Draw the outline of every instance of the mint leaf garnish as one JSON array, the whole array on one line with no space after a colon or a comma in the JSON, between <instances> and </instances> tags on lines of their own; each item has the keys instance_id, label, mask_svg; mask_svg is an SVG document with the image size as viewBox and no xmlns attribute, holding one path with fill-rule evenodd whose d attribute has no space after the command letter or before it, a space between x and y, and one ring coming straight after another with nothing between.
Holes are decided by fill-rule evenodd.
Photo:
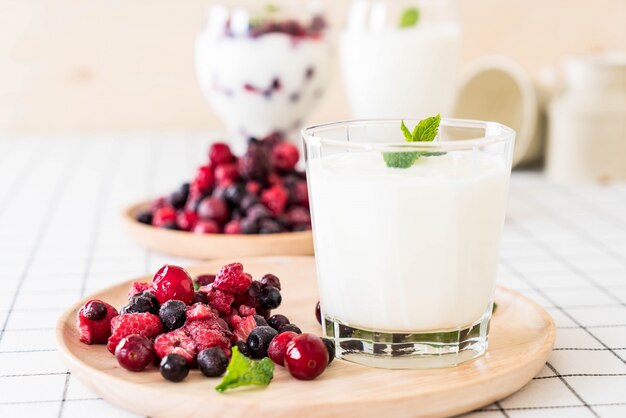
<instances>
[{"instance_id":1,"label":"mint leaf garnish","mask_svg":"<svg viewBox=\"0 0 626 418\"><path fill-rule=\"evenodd\" d=\"M193 286L195 291L196 291L201 287L198 281L194 279L193 282Z\"/></svg>"},{"instance_id":2,"label":"mint leaf garnish","mask_svg":"<svg viewBox=\"0 0 626 418\"><path fill-rule=\"evenodd\" d=\"M418 23L420 17L420 13L418 9L414 7L410 7L405 9L401 16L399 24L399 28L406 28L414 26Z\"/></svg>"},{"instance_id":3,"label":"mint leaf garnish","mask_svg":"<svg viewBox=\"0 0 626 418\"><path fill-rule=\"evenodd\" d=\"M273 377L274 363L267 357L259 361L253 360L241 354L236 346L232 347L232 356L225 375L219 385L214 388L221 393L228 389L232 389L237 387L251 385L265 385L269 384Z\"/></svg>"},{"instance_id":4,"label":"mint leaf garnish","mask_svg":"<svg viewBox=\"0 0 626 418\"><path fill-rule=\"evenodd\" d=\"M498 307L497 303L494 300L492 308L492 314L495 313L495 312Z\"/></svg>"},{"instance_id":5,"label":"mint leaf garnish","mask_svg":"<svg viewBox=\"0 0 626 418\"><path fill-rule=\"evenodd\" d=\"M411 133L407 127L402 119L400 128L407 142L432 142L437 136L441 118L439 114L438 115L421 120L414 128ZM420 156L432 156L444 155L446 152L415 152L387 152L383 153L383 158L388 167L397 168L408 168L414 164Z\"/></svg>"}]
</instances>

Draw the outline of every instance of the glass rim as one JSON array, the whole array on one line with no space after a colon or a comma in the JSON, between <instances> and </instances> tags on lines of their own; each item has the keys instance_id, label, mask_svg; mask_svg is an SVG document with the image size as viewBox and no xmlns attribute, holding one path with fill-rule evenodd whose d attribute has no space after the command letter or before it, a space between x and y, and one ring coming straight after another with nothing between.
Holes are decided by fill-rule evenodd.
<instances>
[{"instance_id":1,"label":"glass rim","mask_svg":"<svg viewBox=\"0 0 626 418\"><path fill-rule=\"evenodd\" d=\"M399 141L395 142L371 141L358 143L349 141L349 138L340 140L314 135L318 132L322 132L327 129L346 127L353 125L364 126L372 125L393 124L398 127L398 134L401 139L400 125L401 121L415 126L421 119L380 118L382 119L350 119L314 125L303 128L300 132L306 145L320 145L363 150L380 151L435 150L467 150L500 143L514 143L516 132L511 128L497 122L450 118L442 118L439 126L466 129L483 129L487 132L490 128L493 133L480 137L450 141L414 142Z\"/></svg>"}]
</instances>

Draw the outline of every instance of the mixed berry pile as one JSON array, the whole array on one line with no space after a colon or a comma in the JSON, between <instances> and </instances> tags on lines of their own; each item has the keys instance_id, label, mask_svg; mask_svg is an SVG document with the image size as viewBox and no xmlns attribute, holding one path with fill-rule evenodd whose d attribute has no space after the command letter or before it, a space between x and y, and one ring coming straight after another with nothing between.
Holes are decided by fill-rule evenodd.
<instances>
[{"instance_id":1,"label":"mixed berry pile","mask_svg":"<svg viewBox=\"0 0 626 418\"><path fill-rule=\"evenodd\" d=\"M306 177L304 173L295 169L300 156L297 147L275 134L261 140L251 139L245 154L239 158L234 155L227 144L217 142L210 147L207 163L199 167L193 180L184 184L170 195L156 199L148 210L137 215L137 221L157 227L201 234L266 234L310 230L311 224Z\"/></svg>"},{"instance_id":2,"label":"mixed berry pile","mask_svg":"<svg viewBox=\"0 0 626 418\"><path fill-rule=\"evenodd\" d=\"M221 268L216 275L200 275L193 280L181 266L165 265L155 275L151 283L134 282L128 294L128 304L119 310L104 301L94 299L87 302L78 312L77 323L81 342L88 344L105 344L123 368L137 372L143 370L153 364L159 364L161 374L167 380L177 382L183 380L192 368L197 368L207 377L217 377L227 372L218 391L249 384L267 384L272 379L274 364L286 367L290 374L299 379L310 380L320 375L334 358L335 349L333 341L304 333L284 315L272 313L282 302L280 279L274 275L267 274L255 281L240 263L232 263Z\"/></svg>"}]
</instances>

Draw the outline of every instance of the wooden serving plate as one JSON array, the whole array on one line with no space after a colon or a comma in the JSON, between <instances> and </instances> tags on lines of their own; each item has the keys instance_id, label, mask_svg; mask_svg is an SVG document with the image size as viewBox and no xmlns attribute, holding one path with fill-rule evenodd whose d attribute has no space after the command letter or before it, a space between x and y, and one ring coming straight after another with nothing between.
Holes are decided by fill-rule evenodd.
<instances>
[{"instance_id":1,"label":"wooden serving plate","mask_svg":"<svg viewBox=\"0 0 626 418\"><path fill-rule=\"evenodd\" d=\"M89 346L79 342L75 322L76 312L85 301L79 302L62 315L58 322L56 334L58 345L71 372L86 385L108 401L138 414L154 417L299 417L363 417L386 416L395 418L448 416L463 413L503 398L518 390L540 371L551 351L555 336L555 325L547 312L530 300L513 291L498 286L496 293L498 308L491 324L490 345L487 353L482 357L453 368L421 370L387 370L370 368L338 360L334 361L320 377L313 381L299 381L291 377L286 370L277 366L272 383L265 388L242 388L219 394L213 389L221 379L204 377L194 369L183 383L171 383L163 380L156 367L136 374L120 367L103 345ZM283 305L276 311L286 315L306 332L321 333L321 328L314 318L314 307L317 300L314 259L310 257L268 257L241 260L246 270L255 277L271 272L282 279ZM99 298L118 306L125 304L130 280L92 295L85 299ZM227 261L217 260L188 268L190 274L215 273ZM135 280L149 281L152 277L147 276Z\"/></svg>"},{"instance_id":2,"label":"wooden serving plate","mask_svg":"<svg viewBox=\"0 0 626 418\"><path fill-rule=\"evenodd\" d=\"M148 201L130 206L122 212L122 220L124 228L129 235L142 246L170 255L187 258L202 259L212 259L216 258L289 255L313 255L313 241L311 231L294 232L260 235L194 234L193 233L156 228L136 221L136 215L150 206Z\"/></svg>"}]
</instances>

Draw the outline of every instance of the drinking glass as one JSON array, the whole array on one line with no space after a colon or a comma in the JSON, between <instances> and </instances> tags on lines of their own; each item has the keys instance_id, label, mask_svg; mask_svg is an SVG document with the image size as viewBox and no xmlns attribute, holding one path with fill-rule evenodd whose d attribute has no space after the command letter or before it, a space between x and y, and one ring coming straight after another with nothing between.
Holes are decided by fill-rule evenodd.
<instances>
[{"instance_id":1,"label":"drinking glass","mask_svg":"<svg viewBox=\"0 0 626 418\"><path fill-rule=\"evenodd\" d=\"M242 1L238 0L213 4L209 9L208 18L196 41L196 69L200 86L207 100L229 129L234 147L238 150L245 148L246 140L250 137L262 138L277 133L289 137L300 129L306 117L325 92L330 77L331 47L325 15L320 1Z\"/></svg>"},{"instance_id":2,"label":"drinking glass","mask_svg":"<svg viewBox=\"0 0 626 418\"><path fill-rule=\"evenodd\" d=\"M340 52L344 86L353 117L358 118L404 117L413 118L426 114L440 113L444 116L451 116L455 99L457 75L461 64L461 51L462 33L456 0L406 0L392 1L370 0L354 0L350 9L346 26L341 35Z\"/></svg>"},{"instance_id":3,"label":"drinking glass","mask_svg":"<svg viewBox=\"0 0 626 418\"><path fill-rule=\"evenodd\" d=\"M324 336L334 339L338 357L365 365L387 368L424 368L452 366L483 354L487 348L500 241L504 221L515 132L506 126L492 122L443 119L434 142L405 142L400 129L401 120L360 120L332 123L305 128L303 134ZM407 168L389 167L386 161L412 156L416 161ZM408 120L409 129L419 121Z\"/></svg>"}]
</instances>

